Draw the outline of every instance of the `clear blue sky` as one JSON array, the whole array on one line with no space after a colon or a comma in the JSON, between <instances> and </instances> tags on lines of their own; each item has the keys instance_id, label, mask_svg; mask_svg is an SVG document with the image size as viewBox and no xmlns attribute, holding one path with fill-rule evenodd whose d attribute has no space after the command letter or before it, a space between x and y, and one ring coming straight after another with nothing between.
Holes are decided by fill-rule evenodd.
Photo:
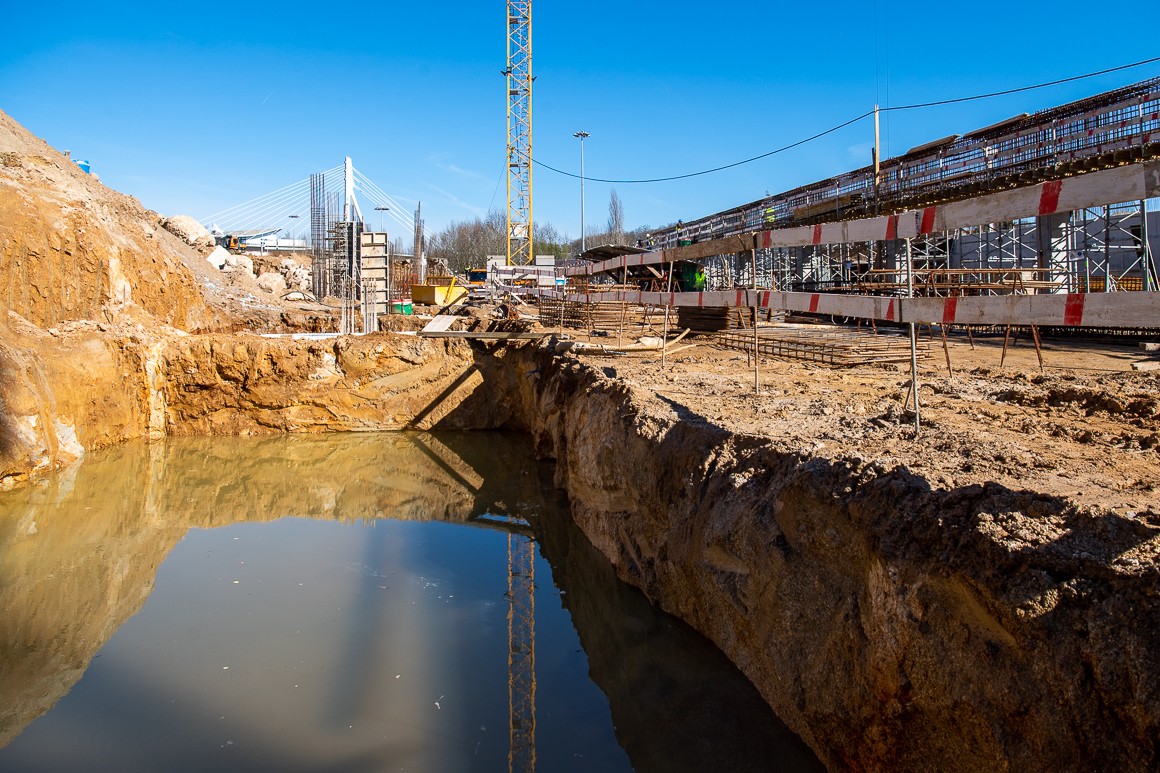
<instances>
[{"instance_id":1,"label":"clear blue sky","mask_svg":"<svg viewBox=\"0 0 1160 773\"><path fill-rule=\"evenodd\" d=\"M0 63L0 107L49 144L90 160L104 182L162 213L204 217L338 165L350 154L357 168L409 208L421 200L429 229L505 207L505 1L450 0L440 3L315 4L207 1L179 13L154 3L6 3ZM924 102L1024 86L1159 56L1160 3L1144 2L1104 8L1072 2L978 2L965 5L905 0L782 4L721 0L711 3L538 0L533 9L535 160L578 174L578 130L586 130L586 172L591 178L628 179L663 177L722 165L765 152L848 120L872 107ZM606 221L610 186L623 200L627 225L658 225L705 215L869 163L873 132L868 119L805 147L724 172L682 181L642 185L587 183L587 224ZM886 116L883 123L884 156L897 155L918 144L1160 74L1160 62L1134 69L1014 96ZM575 238L580 229L578 180L534 168L534 216Z\"/></svg>"}]
</instances>

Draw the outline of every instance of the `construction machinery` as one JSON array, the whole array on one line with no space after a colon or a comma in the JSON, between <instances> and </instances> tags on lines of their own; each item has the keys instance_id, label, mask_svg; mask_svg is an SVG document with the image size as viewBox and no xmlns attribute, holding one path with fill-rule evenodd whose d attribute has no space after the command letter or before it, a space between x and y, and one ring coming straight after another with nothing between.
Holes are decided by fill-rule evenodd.
<instances>
[{"instance_id":1,"label":"construction machinery","mask_svg":"<svg viewBox=\"0 0 1160 773\"><path fill-rule=\"evenodd\" d=\"M473 268L466 272L467 279L466 283L470 288L482 290L487 286L488 270L485 268Z\"/></svg>"},{"instance_id":2,"label":"construction machinery","mask_svg":"<svg viewBox=\"0 0 1160 773\"><path fill-rule=\"evenodd\" d=\"M238 236L234 234L223 234L215 238L215 241L218 246L222 247L231 252L235 252L240 251L244 248L242 243Z\"/></svg>"}]
</instances>

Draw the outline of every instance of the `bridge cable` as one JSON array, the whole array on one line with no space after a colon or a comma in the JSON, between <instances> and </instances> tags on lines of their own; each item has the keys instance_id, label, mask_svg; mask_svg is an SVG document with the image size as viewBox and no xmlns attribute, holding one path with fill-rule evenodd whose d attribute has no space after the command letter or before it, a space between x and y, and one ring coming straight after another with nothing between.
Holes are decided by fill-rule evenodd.
<instances>
[{"instance_id":1,"label":"bridge cable","mask_svg":"<svg viewBox=\"0 0 1160 773\"><path fill-rule=\"evenodd\" d=\"M306 185L309 180L301 180L284 187L257 197L251 200L231 207L198 220L204 222L216 219L225 219L229 217L236 217L248 208L252 208L263 205L266 200L297 189ZM341 166L322 173L328 176L342 170Z\"/></svg>"}]
</instances>

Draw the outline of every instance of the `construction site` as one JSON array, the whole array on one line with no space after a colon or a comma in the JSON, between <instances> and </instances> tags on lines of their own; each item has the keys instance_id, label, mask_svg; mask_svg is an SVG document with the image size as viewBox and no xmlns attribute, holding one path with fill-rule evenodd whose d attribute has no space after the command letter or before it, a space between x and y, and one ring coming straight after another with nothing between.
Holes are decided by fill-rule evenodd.
<instances>
[{"instance_id":1,"label":"construction site","mask_svg":"<svg viewBox=\"0 0 1160 773\"><path fill-rule=\"evenodd\" d=\"M671 328L701 333L754 328L753 321L789 311L836 323L904 323L901 299L895 315L867 313L865 298L946 299L930 318L913 321L970 334L971 327L1032 335L1154 335L1152 308L1111 324L1071 324L1062 312L1032 323L1018 314L1003 320L981 309L1011 303L1011 296L1054 296L1031 302L1047 309L1099 293L1111 308L1157 289L1155 245L1160 242L1160 213L1150 212L1160 117L1160 78L930 142L874 165L650 234L648 244L595 246L568 262L533 260L525 234L530 216L530 118L522 114L527 64L521 67L518 29L513 32L509 124L509 254L501 265L491 258L485 296L495 303L514 296L526 316L538 317L544 326L616 335L619 342L672 311ZM433 292L431 288L468 288L468 277L450 277L445 265L429 270L424 256L421 214L403 221L413 232L413 249L397 255L386 234L370 230L355 195L356 185L383 201L390 199L346 159L343 169L312 175L308 194L313 296L341 301L344 332L376 330L386 317L411 304L415 285L438 306L461 292ZM965 302L961 308L980 308L958 319L959 298L1002 298ZM257 200L248 210L269 213L270 204ZM771 303L769 293L788 293Z\"/></svg>"},{"instance_id":2,"label":"construction site","mask_svg":"<svg viewBox=\"0 0 1160 773\"><path fill-rule=\"evenodd\" d=\"M209 502L275 502L261 512L321 512L349 523L395 508L502 534L503 605L501 756L510 772L538 767L537 694L556 660L536 638L537 547L565 576L605 571L705 639L777 720L746 739L713 724L719 747L647 739L659 724L694 741L705 691L679 692L683 725L658 714L672 698L651 666L662 654L618 651L638 619L587 598L580 580L553 600L573 613L619 726L633 726L635 742L616 735L634 770L700 770L725 747L753 746L733 770L1155 771L1160 764L1160 307L1160 77L924 143L895 158L880 158L877 135L872 165L653 231L638 243L588 245L567 261L533 254L531 2L507 0L507 255L478 255L479 276L459 276L426 256L423 220L346 162L204 222L147 211L0 112L0 492L28 501L0 514L0 587L4 625L0 677L0 752L69 691L151 592L156 571L190 526L162 528L161 491L198 503L189 525L214 525ZM86 459L134 441L148 444L132 468L144 484L127 497L137 518L53 553L37 535L75 531L28 503L66 496ZM499 478L510 446L438 441L438 432L518 432L563 497L573 533L547 526L543 491L483 495L482 477ZM250 468L201 438L311 435L312 467L289 446L263 451L263 472L191 494L175 484L179 464L210 478L213 466ZM348 434L388 432L420 448L401 469ZM439 693L421 697L437 748L449 736ZM64 622L49 618L85 582L101 592ZM600 556L602 570L570 565L570 549ZM22 599L19 588L48 587L52 602ZM457 739L458 766L472 770L471 743ZM511 479L539 476L525 458ZM150 533L161 548L135 554ZM343 653L370 651L356 636ZM167 452L167 437L193 443ZM90 614L114 608L115 624ZM67 506L81 520L88 500ZM679 667L696 674L698 654Z\"/></svg>"}]
</instances>

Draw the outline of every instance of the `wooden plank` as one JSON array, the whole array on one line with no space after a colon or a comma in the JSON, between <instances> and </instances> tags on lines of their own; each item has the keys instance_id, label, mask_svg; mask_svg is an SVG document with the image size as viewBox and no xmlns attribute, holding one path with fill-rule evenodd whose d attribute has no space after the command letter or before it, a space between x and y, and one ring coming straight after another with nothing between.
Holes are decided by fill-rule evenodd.
<instances>
[{"instance_id":1,"label":"wooden plank","mask_svg":"<svg viewBox=\"0 0 1160 773\"><path fill-rule=\"evenodd\" d=\"M952 298L928 298L900 299L903 314L901 321L925 324L936 323L983 325L1025 325L1091 327L1160 327L1160 292L1139 292L1125 291L1112 293L985 296ZM948 302L954 305L948 309Z\"/></svg>"},{"instance_id":2,"label":"wooden plank","mask_svg":"<svg viewBox=\"0 0 1160 773\"><path fill-rule=\"evenodd\" d=\"M882 240L886 238L889 226L889 219L886 215L877 217L849 221L847 225L847 238L852 242Z\"/></svg>"},{"instance_id":3,"label":"wooden plank","mask_svg":"<svg viewBox=\"0 0 1160 773\"><path fill-rule=\"evenodd\" d=\"M431 332L419 331L418 336L428 338L449 339L494 340L536 340L553 335L549 332L481 332L459 331L437 331Z\"/></svg>"},{"instance_id":4,"label":"wooden plank","mask_svg":"<svg viewBox=\"0 0 1160 773\"><path fill-rule=\"evenodd\" d=\"M1153 162L1144 165L1144 183L1146 198L1160 197L1160 162Z\"/></svg>"},{"instance_id":5,"label":"wooden plank","mask_svg":"<svg viewBox=\"0 0 1160 773\"><path fill-rule=\"evenodd\" d=\"M1146 177L1160 165L1153 163L1136 164L1093 172L946 204L938 207L937 227L941 230L949 230L1102 205L1138 200L1147 196Z\"/></svg>"},{"instance_id":6,"label":"wooden plank","mask_svg":"<svg viewBox=\"0 0 1160 773\"><path fill-rule=\"evenodd\" d=\"M692 261L720 255L747 251L753 247L754 233L745 233L674 248L610 259L585 266L567 268L565 273L569 276L578 276L623 270L623 266L640 266L657 265L679 261Z\"/></svg>"},{"instance_id":7,"label":"wooden plank","mask_svg":"<svg viewBox=\"0 0 1160 773\"><path fill-rule=\"evenodd\" d=\"M454 315L437 315L422 329L421 333L424 334L438 332L447 331L454 322L461 318Z\"/></svg>"}]
</instances>

